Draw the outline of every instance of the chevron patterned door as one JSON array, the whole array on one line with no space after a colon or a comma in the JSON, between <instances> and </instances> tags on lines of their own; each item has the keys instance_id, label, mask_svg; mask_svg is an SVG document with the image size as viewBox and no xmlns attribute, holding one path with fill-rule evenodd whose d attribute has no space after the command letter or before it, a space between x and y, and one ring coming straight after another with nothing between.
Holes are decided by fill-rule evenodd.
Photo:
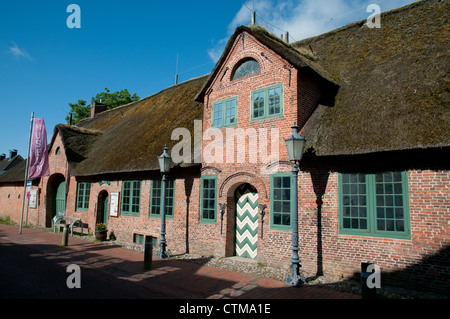
<instances>
[{"instance_id":1,"label":"chevron patterned door","mask_svg":"<svg viewBox=\"0 0 450 319\"><path fill-rule=\"evenodd\" d=\"M257 255L258 220L258 194L252 186L248 184L245 184L238 187L235 193L236 209L236 220L235 243L235 252L237 256L254 259L256 259Z\"/></svg>"}]
</instances>

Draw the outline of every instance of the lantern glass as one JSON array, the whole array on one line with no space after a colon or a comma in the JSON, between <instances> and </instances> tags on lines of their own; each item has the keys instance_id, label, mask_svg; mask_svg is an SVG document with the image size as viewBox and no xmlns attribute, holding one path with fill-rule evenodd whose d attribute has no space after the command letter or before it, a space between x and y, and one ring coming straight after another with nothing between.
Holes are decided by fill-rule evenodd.
<instances>
[{"instance_id":1,"label":"lantern glass","mask_svg":"<svg viewBox=\"0 0 450 319\"><path fill-rule=\"evenodd\" d=\"M170 170L171 158L169 154L167 152L167 147L165 147L162 155L158 157L158 160L161 173L168 173Z\"/></svg>"},{"instance_id":2,"label":"lantern glass","mask_svg":"<svg viewBox=\"0 0 450 319\"><path fill-rule=\"evenodd\" d=\"M291 136L285 140L288 156L290 161L300 161L303 155L306 142L306 139L298 134L298 129L299 127L294 125L292 128L293 132Z\"/></svg>"}]
</instances>

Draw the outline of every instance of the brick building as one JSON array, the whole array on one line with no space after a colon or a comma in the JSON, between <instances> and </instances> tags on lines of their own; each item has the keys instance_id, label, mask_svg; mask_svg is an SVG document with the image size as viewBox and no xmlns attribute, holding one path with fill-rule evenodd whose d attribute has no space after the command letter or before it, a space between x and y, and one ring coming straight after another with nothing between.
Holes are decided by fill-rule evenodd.
<instances>
[{"instance_id":1,"label":"brick building","mask_svg":"<svg viewBox=\"0 0 450 319\"><path fill-rule=\"evenodd\" d=\"M448 98L449 78L448 45L448 2L420 1L381 15L382 29L370 29L361 21L316 37L289 44L257 26L239 27L232 36L211 74L175 85L142 100L105 112L102 105L92 104L91 117L75 126L56 125L49 149L50 176L33 181L33 188L39 190L38 207L29 211L29 222L50 228L52 216L58 211L81 218L91 231L96 223L104 221L119 241L139 242L145 234L160 238L161 216L161 180L157 160L166 143L174 160L169 175L166 205L166 237L169 250L175 253L187 252L224 257L239 256L284 269L289 268L291 255L291 196L298 196L299 241L302 270L307 277L324 274L349 277L359 272L361 262L372 262L380 266L384 280L447 293L450 276L449 235L449 151L450 142ZM294 121L307 141L306 152L301 162L297 191L291 188L291 169L283 139L289 137ZM0 199L2 203L0 213L18 221L20 212L4 204L6 194L21 188L20 179L12 176L24 176L25 164L20 164L0 177Z\"/></svg>"}]
</instances>

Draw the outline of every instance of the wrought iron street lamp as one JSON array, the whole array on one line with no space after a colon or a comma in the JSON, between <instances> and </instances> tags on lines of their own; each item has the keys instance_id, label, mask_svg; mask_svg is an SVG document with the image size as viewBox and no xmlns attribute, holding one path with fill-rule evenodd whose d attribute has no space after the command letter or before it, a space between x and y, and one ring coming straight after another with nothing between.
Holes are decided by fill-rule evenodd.
<instances>
[{"instance_id":1,"label":"wrought iron street lamp","mask_svg":"<svg viewBox=\"0 0 450 319\"><path fill-rule=\"evenodd\" d=\"M166 197L166 174L170 171L171 157L167 152L168 148L165 145L164 150L162 155L158 156L159 167L162 174L161 191L161 205L160 209L161 215L161 227L160 246L160 250L156 254L156 258L168 258L169 254L166 251L165 227L166 217L166 211L165 207Z\"/></svg>"},{"instance_id":2,"label":"wrought iron street lamp","mask_svg":"<svg viewBox=\"0 0 450 319\"><path fill-rule=\"evenodd\" d=\"M291 195L292 201L291 220L293 229L292 234L292 249L291 268L291 272L287 277L286 284L298 287L305 283L305 278L299 271L300 267L301 267L298 253L299 249L298 242L298 182L299 162L303 155L306 142L306 139L298 134L299 127L295 123L292 127L292 135L288 138L285 141L289 159L293 163L292 178L292 191Z\"/></svg>"}]
</instances>

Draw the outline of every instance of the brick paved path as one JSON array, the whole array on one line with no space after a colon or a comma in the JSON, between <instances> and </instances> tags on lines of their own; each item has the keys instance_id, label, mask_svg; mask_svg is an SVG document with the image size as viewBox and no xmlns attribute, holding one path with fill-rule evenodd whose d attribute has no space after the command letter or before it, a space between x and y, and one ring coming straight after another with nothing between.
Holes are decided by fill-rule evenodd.
<instances>
[{"instance_id":1,"label":"brick paved path","mask_svg":"<svg viewBox=\"0 0 450 319\"><path fill-rule=\"evenodd\" d=\"M0 276L6 276L2 271L2 261L8 260L7 247L17 247L27 248L27 255L22 258L27 259L29 265L39 265L43 267L50 263L54 267L66 268L70 264L80 265L82 277L82 288L77 296L83 298L112 298L129 297L124 293L120 295L106 293L94 296L93 285L88 294L86 287L93 284L87 280L94 281L101 276L108 276L110 282L125 288L130 292L132 298L143 298L147 299L162 298L191 299L219 299L223 298L240 299L360 299L360 296L318 287L308 286L297 288L289 287L282 282L266 278L214 268L177 260L162 260L154 258L152 270L143 271L143 253L112 245L106 245L76 238L69 237L69 244L66 248L61 246L62 235L23 228L21 236L17 226L0 225ZM48 298L70 298L70 294L64 293L64 289L69 290L65 285L65 279L70 274L65 272L59 296L49 295ZM31 278L37 278L38 274L35 268L30 269ZM139 293L139 297L132 293L134 287ZM4 299L8 292L2 289Z\"/></svg>"}]
</instances>

